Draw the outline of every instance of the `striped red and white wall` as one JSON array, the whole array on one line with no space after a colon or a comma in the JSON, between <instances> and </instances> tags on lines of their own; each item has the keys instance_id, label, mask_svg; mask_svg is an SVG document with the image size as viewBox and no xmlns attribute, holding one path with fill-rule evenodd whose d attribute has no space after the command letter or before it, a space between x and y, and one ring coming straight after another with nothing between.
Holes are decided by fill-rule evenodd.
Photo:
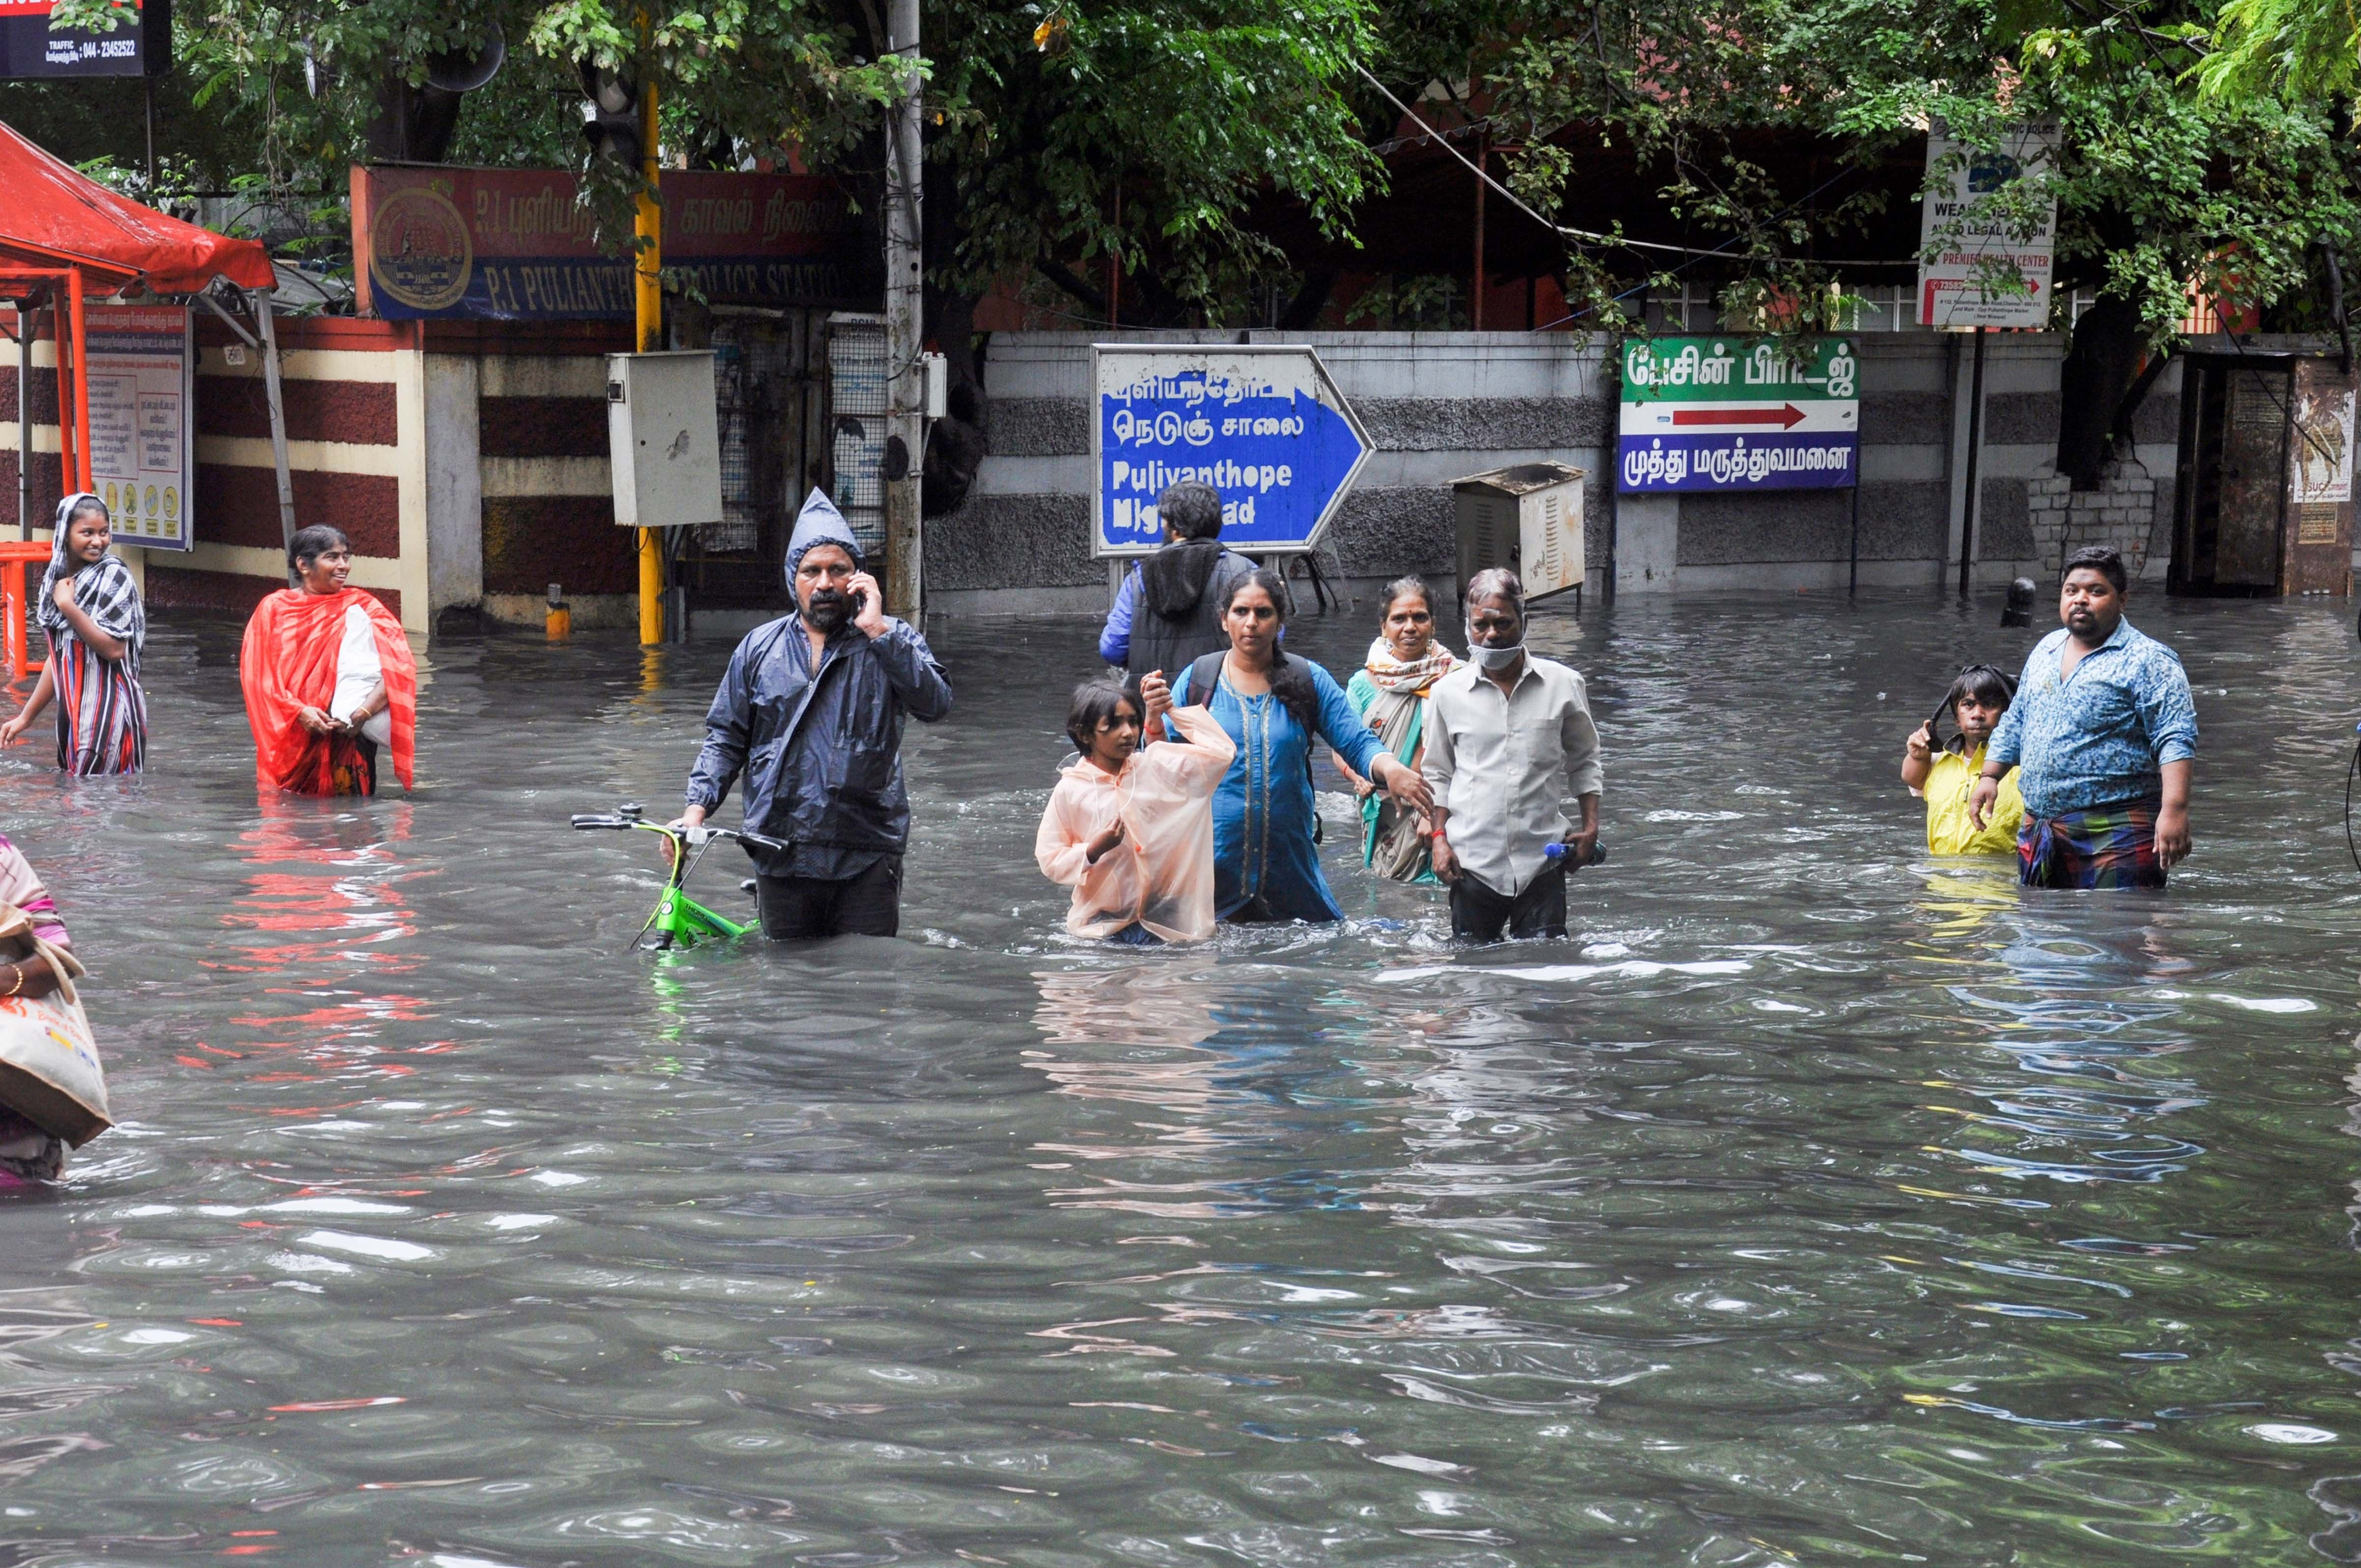
<instances>
[{"instance_id":1,"label":"striped red and white wall","mask_svg":"<svg viewBox=\"0 0 2361 1568\"><path fill-rule=\"evenodd\" d=\"M333 523L354 542L354 583L379 595L412 631L427 632L446 610L538 627L548 584L561 584L578 624L631 623L637 583L630 532L614 525L608 469L604 356L629 346L627 329L604 323L532 325L283 317L277 325L296 524ZM195 379L196 461L191 552L127 550L151 606L244 612L287 580L261 354L218 319L199 315ZM54 345L36 335L27 413L31 433L29 511L36 537L46 537L60 494ZM19 420L14 344L0 344L0 528L15 521Z\"/></svg>"}]
</instances>

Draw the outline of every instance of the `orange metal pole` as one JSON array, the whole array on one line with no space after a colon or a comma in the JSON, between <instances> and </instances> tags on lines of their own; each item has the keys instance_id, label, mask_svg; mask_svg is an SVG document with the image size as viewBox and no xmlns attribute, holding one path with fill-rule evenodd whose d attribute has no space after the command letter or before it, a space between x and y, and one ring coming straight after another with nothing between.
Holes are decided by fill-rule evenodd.
<instances>
[{"instance_id":1,"label":"orange metal pole","mask_svg":"<svg viewBox=\"0 0 2361 1568\"><path fill-rule=\"evenodd\" d=\"M26 590L26 571L45 565L51 551L49 544L39 542L0 542L0 654L12 672L12 679L22 680L38 673L43 666L30 658L28 605Z\"/></svg>"},{"instance_id":2,"label":"orange metal pole","mask_svg":"<svg viewBox=\"0 0 2361 1568\"><path fill-rule=\"evenodd\" d=\"M86 326L83 280L78 268L70 276L74 360L77 488L87 492L92 488L93 475L90 444L90 412L86 362Z\"/></svg>"},{"instance_id":3,"label":"orange metal pole","mask_svg":"<svg viewBox=\"0 0 2361 1568\"><path fill-rule=\"evenodd\" d=\"M25 599L25 568L21 560L0 560L0 619L5 619L5 650L6 662L15 679L23 679L27 674L30 662Z\"/></svg>"},{"instance_id":4,"label":"orange metal pole","mask_svg":"<svg viewBox=\"0 0 2361 1568\"><path fill-rule=\"evenodd\" d=\"M61 491L77 488L78 469L73 456L72 371L69 362L70 331L66 306L53 291L49 311L54 345L54 364L57 397L57 427L59 432Z\"/></svg>"}]
</instances>

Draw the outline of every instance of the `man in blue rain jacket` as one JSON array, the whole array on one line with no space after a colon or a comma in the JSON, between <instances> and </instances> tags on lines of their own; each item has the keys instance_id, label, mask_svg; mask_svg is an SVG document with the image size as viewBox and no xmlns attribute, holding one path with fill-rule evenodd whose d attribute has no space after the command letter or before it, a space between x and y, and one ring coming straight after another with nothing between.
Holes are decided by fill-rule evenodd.
<instances>
[{"instance_id":1,"label":"man in blue rain jacket","mask_svg":"<svg viewBox=\"0 0 2361 1568\"><path fill-rule=\"evenodd\" d=\"M756 851L758 907L765 936L782 940L895 933L909 809L899 753L906 714L931 723L950 712L953 696L944 672L917 628L884 614L881 587L864 569L860 545L835 506L816 488L804 504L788 547L785 567L798 609L748 634L737 648L707 717L707 737L688 780L683 826L700 825L743 772L745 828L786 843L785 851Z\"/></svg>"}]
</instances>

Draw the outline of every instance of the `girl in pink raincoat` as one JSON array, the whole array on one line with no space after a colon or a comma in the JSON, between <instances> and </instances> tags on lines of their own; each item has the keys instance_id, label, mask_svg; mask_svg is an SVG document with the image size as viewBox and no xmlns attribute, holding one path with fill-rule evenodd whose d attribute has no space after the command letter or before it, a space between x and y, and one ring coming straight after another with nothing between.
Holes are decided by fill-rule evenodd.
<instances>
[{"instance_id":1,"label":"girl in pink raincoat","mask_svg":"<svg viewBox=\"0 0 2361 1568\"><path fill-rule=\"evenodd\" d=\"M1082 758L1064 771L1045 809L1037 838L1037 860L1047 877L1075 891L1066 927L1074 936L1140 945L1203 940L1214 928L1212 796L1235 756L1235 743L1202 706L1173 710L1161 672L1146 674L1136 692L1107 679L1093 680L1075 689L1067 728ZM1168 716L1186 742L1148 743Z\"/></svg>"}]
</instances>

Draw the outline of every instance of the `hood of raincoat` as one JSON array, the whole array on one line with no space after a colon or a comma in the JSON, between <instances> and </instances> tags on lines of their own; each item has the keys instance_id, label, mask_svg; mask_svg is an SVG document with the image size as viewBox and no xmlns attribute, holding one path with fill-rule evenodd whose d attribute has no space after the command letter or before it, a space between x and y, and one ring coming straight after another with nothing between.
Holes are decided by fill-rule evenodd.
<instances>
[{"instance_id":1,"label":"hood of raincoat","mask_svg":"<svg viewBox=\"0 0 2361 1568\"><path fill-rule=\"evenodd\" d=\"M850 527L836 506L821 489L814 488L802 506L785 554L785 573L791 588L802 557L813 548L824 544L835 544L846 550L857 568L864 565L864 555Z\"/></svg>"}]
</instances>

